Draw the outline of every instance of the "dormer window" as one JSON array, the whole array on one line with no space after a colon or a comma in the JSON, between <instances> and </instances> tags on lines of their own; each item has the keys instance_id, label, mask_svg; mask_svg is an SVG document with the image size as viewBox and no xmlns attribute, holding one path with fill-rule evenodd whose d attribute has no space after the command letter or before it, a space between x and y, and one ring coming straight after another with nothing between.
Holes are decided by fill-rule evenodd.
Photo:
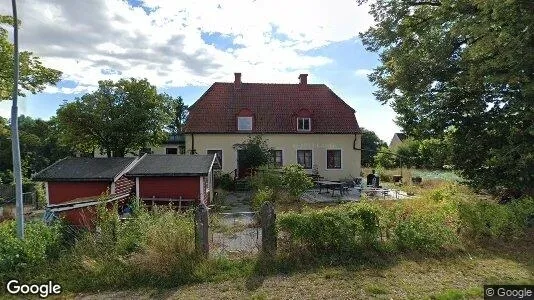
<instances>
[{"instance_id":1,"label":"dormer window","mask_svg":"<svg viewBox=\"0 0 534 300\"><path fill-rule=\"evenodd\" d=\"M252 129L252 117L238 117L238 130L241 131L251 131Z\"/></svg>"},{"instance_id":2,"label":"dormer window","mask_svg":"<svg viewBox=\"0 0 534 300\"><path fill-rule=\"evenodd\" d=\"M297 131L310 131L311 129L311 118L297 118Z\"/></svg>"}]
</instances>

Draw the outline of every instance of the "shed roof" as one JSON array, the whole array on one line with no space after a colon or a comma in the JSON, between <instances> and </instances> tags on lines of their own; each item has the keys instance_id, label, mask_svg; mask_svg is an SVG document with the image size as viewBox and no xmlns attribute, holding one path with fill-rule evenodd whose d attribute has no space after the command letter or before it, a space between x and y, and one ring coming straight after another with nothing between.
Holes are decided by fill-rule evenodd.
<instances>
[{"instance_id":1,"label":"shed roof","mask_svg":"<svg viewBox=\"0 0 534 300\"><path fill-rule=\"evenodd\" d=\"M196 176L207 175L214 161L214 155L147 155L136 164L126 175L131 176Z\"/></svg>"},{"instance_id":2,"label":"shed roof","mask_svg":"<svg viewBox=\"0 0 534 300\"><path fill-rule=\"evenodd\" d=\"M112 181L118 174L124 170L136 159L135 157L113 158L87 158L75 157L73 158L66 158L56 162L33 176L33 179L37 181Z\"/></svg>"}]
</instances>

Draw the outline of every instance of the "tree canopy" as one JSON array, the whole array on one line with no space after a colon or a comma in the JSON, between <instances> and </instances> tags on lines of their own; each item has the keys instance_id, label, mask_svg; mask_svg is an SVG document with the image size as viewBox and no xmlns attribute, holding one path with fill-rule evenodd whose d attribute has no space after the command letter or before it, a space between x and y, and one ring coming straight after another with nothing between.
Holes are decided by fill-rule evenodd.
<instances>
[{"instance_id":1,"label":"tree canopy","mask_svg":"<svg viewBox=\"0 0 534 300\"><path fill-rule=\"evenodd\" d=\"M24 96L24 90L34 94L43 90L48 85L54 85L60 80L62 73L57 70L45 67L37 56L35 56L32 52L24 51L19 52L19 85L20 83L19 95ZM8 39L8 31L4 28L0 27L0 100L8 100L12 98L13 92L13 60L14 46ZM0 26L11 26L13 23L13 18L9 16L0 16Z\"/></svg>"},{"instance_id":2,"label":"tree canopy","mask_svg":"<svg viewBox=\"0 0 534 300\"><path fill-rule=\"evenodd\" d=\"M379 88L374 94L380 102L390 104L398 115L397 122L407 134L417 139L438 138L448 135L451 141L451 162L474 186L492 191L502 188L528 194L534 194L534 152L532 147L534 139L534 4L531 0L376 0L371 6L371 12L377 24L361 35L362 40L367 49L379 53L381 63L368 78Z\"/></svg>"},{"instance_id":3,"label":"tree canopy","mask_svg":"<svg viewBox=\"0 0 534 300\"><path fill-rule=\"evenodd\" d=\"M162 95L167 99L164 100L169 103L172 114L172 122L166 128L173 134L178 134L182 133L182 130L186 120L188 113L188 106L184 104L183 100L181 96L174 98L172 96L165 94Z\"/></svg>"},{"instance_id":4,"label":"tree canopy","mask_svg":"<svg viewBox=\"0 0 534 300\"><path fill-rule=\"evenodd\" d=\"M361 127L362 131L362 153L361 164L368 167L374 165L374 157L377 153L382 147L386 147L386 143L379 138L374 132Z\"/></svg>"},{"instance_id":5,"label":"tree canopy","mask_svg":"<svg viewBox=\"0 0 534 300\"><path fill-rule=\"evenodd\" d=\"M43 169L58 160L72 154L67 147L62 146L58 140L57 121L53 118L48 121L33 118L22 115L19 118L21 155L22 173L25 178L30 178L31 175ZM0 182L6 183L12 181L12 152L9 125L7 120L0 117Z\"/></svg>"},{"instance_id":6,"label":"tree canopy","mask_svg":"<svg viewBox=\"0 0 534 300\"><path fill-rule=\"evenodd\" d=\"M129 79L122 79L116 82L108 81L99 81L99 87L95 92L86 94L72 102L63 104L57 111L57 117L63 142L78 151L85 152L91 152L96 149L101 149L108 157L113 156L121 157L129 152L136 153L139 149L148 145L159 144L166 136L164 129L171 121L171 97L157 93L156 88L145 79L139 80L133 78Z\"/></svg>"}]
</instances>

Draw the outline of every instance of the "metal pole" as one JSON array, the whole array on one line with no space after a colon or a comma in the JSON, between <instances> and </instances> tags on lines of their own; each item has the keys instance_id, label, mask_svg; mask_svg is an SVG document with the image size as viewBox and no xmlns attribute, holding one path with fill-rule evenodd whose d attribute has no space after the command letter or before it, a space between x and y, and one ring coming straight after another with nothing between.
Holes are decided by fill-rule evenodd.
<instances>
[{"instance_id":1,"label":"metal pole","mask_svg":"<svg viewBox=\"0 0 534 300\"><path fill-rule=\"evenodd\" d=\"M23 207L22 190L21 167L20 152L18 126L18 109L17 105L18 95L19 67L18 30L18 21L16 5L16 0L12 0L14 34L14 56L13 93L11 117L12 145L13 172L14 176L16 197L16 209L17 231L17 235L20 239L24 239L24 220Z\"/></svg>"}]
</instances>

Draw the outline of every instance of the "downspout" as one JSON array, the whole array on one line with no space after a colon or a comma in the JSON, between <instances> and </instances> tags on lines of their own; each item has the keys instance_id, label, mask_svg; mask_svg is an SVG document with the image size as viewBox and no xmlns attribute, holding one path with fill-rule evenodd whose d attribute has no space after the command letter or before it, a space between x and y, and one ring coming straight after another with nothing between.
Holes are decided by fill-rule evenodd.
<instances>
[{"instance_id":1,"label":"downspout","mask_svg":"<svg viewBox=\"0 0 534 300\"><path fill-rule=\"evenodd\" d=\"M353 143L353 150L361 150L359 151L363 150L361 148L357 148L356 146L358 134L357 133L353 134L355 135Z\"/></svg>"},{"instance_id":2,"label":"downspout","mask_svg":"<svg viewBox=\"0 0 534 300\"><path fill-rule=\"evenodd\" d=\"M191 133L191 143L192 141L191 147L190 154L196 154L195 143L194 139L194 135L195 134Z\"/></svg>"}]
</instances>

